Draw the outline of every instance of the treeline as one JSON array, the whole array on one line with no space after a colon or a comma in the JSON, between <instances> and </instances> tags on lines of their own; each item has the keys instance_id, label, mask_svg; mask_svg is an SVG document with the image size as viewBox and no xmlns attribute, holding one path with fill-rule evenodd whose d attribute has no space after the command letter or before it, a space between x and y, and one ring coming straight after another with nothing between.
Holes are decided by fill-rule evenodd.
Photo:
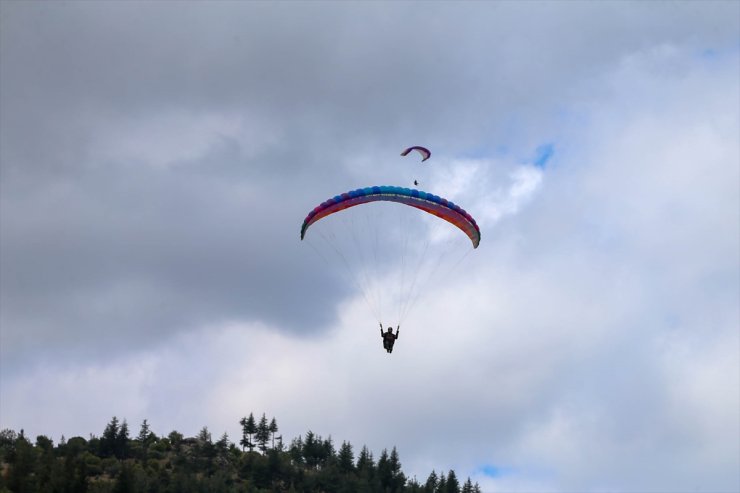
<instances>
[{"instance_id":1,"label":"treeline","mask_svg":"<svg viewBox=\"0 0 740 493\"><path fill-rule=\"evenodd\" d=\"M364 445L357 454L353 445L345 441L337 448L331 437L323 438L311 431L292 439L288 445L284 444L274 417L269 423L264 413L258 421L251 415L240 420L242 431L238 444L231 441L225 432L215 442L206 426L194 437L187 438L175 430L163 437L155 434L145 419L134 438L126 422L113 417L100 436L62 438L57 445L45 435L37 436L34 443L22 431L0 430L0 493L239 493L287 492L366 493L480 493L480 487L469 479L461 483L453 470L443 473L432 471L423 483L404 475L396 448L384 449L377 458Z\"/></svg>"}]
</instances>

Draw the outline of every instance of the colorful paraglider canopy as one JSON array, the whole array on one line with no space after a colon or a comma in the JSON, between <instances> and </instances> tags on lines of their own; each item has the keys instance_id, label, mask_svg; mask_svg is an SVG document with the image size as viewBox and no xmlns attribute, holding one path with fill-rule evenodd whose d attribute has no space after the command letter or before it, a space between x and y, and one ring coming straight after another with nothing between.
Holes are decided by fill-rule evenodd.
<instances>
[{"instance_id":1,"label":"colorful paraglider canopy","mask_svg":"<svg viewBox=\"0 0 740 493\"><path fill-rule=\"evenodd\" d=\"M406 156L412 151L417 151L422 157L422 163L431 157L431 152L427 148L420 146L413 146L404 150L401 154L401 156Z\"/></svg>"},{"instance_id":2,"label":"colorful paraglider canopy","mask_svg":"<svg viewBox=\"0 0 740 493\"><path fill-rule=\"evenodd\" d=\"M303 239L308 229L312 224L325 217L351 207L377 201L384 201L401 203L421 210L434 215L454 225L466 234L470 239L474 248L478 247L481 235L480 230L474 218L459 206L443 198L420 190L389 186L374 186L350 191L324 201L310 212L305 219L301 228L301 239Z\"/></svg>"}]
</instances>

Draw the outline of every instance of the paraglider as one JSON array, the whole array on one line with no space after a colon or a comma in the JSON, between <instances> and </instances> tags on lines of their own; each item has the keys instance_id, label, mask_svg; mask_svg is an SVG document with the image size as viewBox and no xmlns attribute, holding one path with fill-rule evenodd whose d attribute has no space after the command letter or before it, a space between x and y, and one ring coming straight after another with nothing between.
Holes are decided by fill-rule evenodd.
<instances>
[{"instance_id":1,"label":"paraglider","mask_svg":"<svg viewBox=\"0 0 740 493\"><path fill-rule=\"evenodd\" d=\"M481 235L480 229L474 218L461 207L446 199L424 191L394 186L373 186L349 191L327 199L310 211L303 221L300 232L301 241L308 237L308 242L324 260L335 254L349 276L347 280L353 284L379 322L384 350L390 354L398 337L401 324L426 288L438 285L444 279L434 277L454 271L467 254L479 246ZM397 315L395 335L391 324L384 332L383 319ZM396 314L388 313L389 308Z\"/></svg>"},{"instance_id":2,"label":"paraglider","mask_svg":"<svg viewBox=\"0 0 740 493\"><path fill-rule=\"evenodd\" d=\"M417 151L422 157L422 163L431 157L431 152L427 148L420 146L413 146L404 150L401 154L401 156L406 156L413 150ZM418 181L415 179L413 183L416 186L418 186Z\"/></svg>"},{"instance_id":3,"label":"paraglider","mask_svg":"<svg viewBox=\"0 0 740 493\"><path fill-rule=\"evenodd\" d=\"M443 198L423 191L393 186L375 186L355 190L340 194L323 202L312 210L303 221L300 235L303 240L309 227L321 219L335 213L355 206L372 202L383 201L401 203L421 210L438 217L452 224L466 234L472 243L474 249L478 247L480 240L480 230L474 218L459 206Z\"/></svg>"},{"instance_id":4,"label":"paraglider","mask_svg":"<svg viewBox=\"0 0 740 493\"><path fill-rule=\"evenodd\" d=\"M400 155L402 156L406 156L412 151L417 151L422 157L422 162L428 160L431 156L431 152L427 148L420 146L413 146L404 150Z\"/></svg>"},{"instance_id":5,"label":"paraglider","mask_svg":"<svg viewBox=\"0 0 740 493\"><path fill-rule=\"evenodd\" d=\"M395 334L393 334L391 325L388 327L386 332L384 334L382 323L380 323L380 327L381 337L383 340L383 346L387 353L392 353L395 342L399 335L400 325L397 326Z\"/></svg>"}]
</instances>

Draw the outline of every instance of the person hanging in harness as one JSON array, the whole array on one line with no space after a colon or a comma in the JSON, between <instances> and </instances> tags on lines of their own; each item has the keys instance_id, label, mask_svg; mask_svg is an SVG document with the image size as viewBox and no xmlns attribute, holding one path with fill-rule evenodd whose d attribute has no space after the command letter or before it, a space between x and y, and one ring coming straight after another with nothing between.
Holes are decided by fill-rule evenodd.
<instances>
[{"instance_id":1,"label":"person hanging in harness","mask_svg":"<svg viewBox=\"0 0 740 493\"><path fill-rule=\"evenodd\" d=\"M383 327L381 322L380 327L381 336L383 339L383 346L387 353L392 353L393 348L395 341L398 337L400 325L397 326L395 334L393 334L392 327L388 327L386 332L383 332Z\"/></svg>"}]
</instances>

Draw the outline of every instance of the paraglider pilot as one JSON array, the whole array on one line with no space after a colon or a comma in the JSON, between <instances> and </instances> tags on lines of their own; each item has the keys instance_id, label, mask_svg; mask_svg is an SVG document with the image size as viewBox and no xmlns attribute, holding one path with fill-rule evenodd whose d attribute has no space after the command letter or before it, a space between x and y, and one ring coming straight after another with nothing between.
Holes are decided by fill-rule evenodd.
<instances>
[{"instance_id":1,"label":"paraglider pilot","mask_svg":"<svg viewBox=\"0 0 740 493\"><path fill-rule=\"evenodd\" d=\"M392 353L393 348L395 341L398 337L400 326L401 325L397 326L395 334L393 334L392 327L388 327L386 332L383 332L383 327L381 322L380 327L381 336L383 339L383 346L387 353Z\"/></svg>"}]
</instances>

